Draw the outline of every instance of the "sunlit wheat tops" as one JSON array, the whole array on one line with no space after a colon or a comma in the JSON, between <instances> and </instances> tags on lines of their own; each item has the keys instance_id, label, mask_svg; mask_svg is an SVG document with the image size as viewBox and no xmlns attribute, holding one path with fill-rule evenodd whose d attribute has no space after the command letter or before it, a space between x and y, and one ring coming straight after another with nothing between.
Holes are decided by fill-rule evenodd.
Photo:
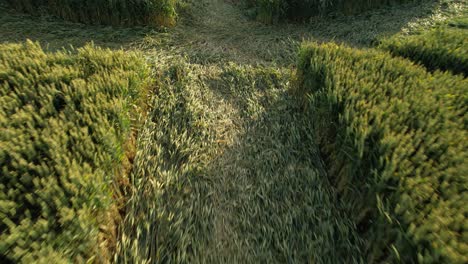
<instances>
[{"instance_id":1,"label":"sunlit wheat tops","mask_svg":"<svg viewBox=\"0 0 468 264\"><path fill-rule=\"evenodd\" d=\"M465 205L468 198L467 185L467 138L466 123L468 87L468 80L462 77L440 72L429 74L425 69L400 58L391 58L389 54L376 51L358 50L332 44L317 45L312 43L304 45L301 51L296 93L306 108L314 114L311 122L315 123L315 134L327 163L330 179L336 189L349 204L354 220L363 237L368 240L365 248L367 261L374 263L382 261L412 263L465 263L468 259L466 252L467 240L466 216L468 209Z\"/></svg>"},{"instance_id":2,"label":"sunlit wheat tops","mask_svg":"<svg viewBox=\"0 0 468 264\"><path fill-rule=\"evenodd\" d=\"M456 74L463 74L466 78L468 75L468 49L466 48L468 41L468 19L459 19L448 23L448 25L439 27L428 32L424 32L417 35L407 37L398 36L384 40L380 47L381 48L389 51L396 56L401 56L422 64L430 70L433 71L437 70L450 71Z\"/></svg>"},{"instance_id":3,"label":"sunlit wheat tops","mask_svg":"<svg viewBox=\"0 0 468 264\"><path fill-rule=\"evenodd\" d=\"M130 133L131 115L137 114L129 111L138 100L141 89L146 86L147 70L142 60L133 55L86 46L72 53L45 53L37 43L0 45L0 161L0 231L0 256L10 261L26 263L38 262L63 263L88 261L103 262L110 257L109 252L115 239L115 224L118 219L115 207L114 182L121 172L121 164L124 158L123 145Z\"/></svg>"}]
</instances>

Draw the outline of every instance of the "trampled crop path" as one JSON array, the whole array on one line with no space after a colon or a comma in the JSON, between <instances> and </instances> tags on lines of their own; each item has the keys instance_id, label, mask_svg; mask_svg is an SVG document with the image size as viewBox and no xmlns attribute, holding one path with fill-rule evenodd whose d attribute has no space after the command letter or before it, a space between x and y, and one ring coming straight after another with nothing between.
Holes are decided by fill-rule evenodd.
<instances>
[{"instance_id":1,"label":"trampled crop path","mask_svg":"<svg viewBox=\"0 0 468 264\"><path fill-rule=\"evenodd\" d=\"M189 5L182 14L179 25L171 29L152 30L147 28L121 29L82 25L15 14L2 8L0 18L1 41L21 40L26 37L41 41L53 49L72 44L79 46L88 41L104 46L141 50L151 65L158 80L148 101L151 109L140 129L131 179L132 187L116 250L115 260L120 263L316 263L361 263L360 250L363 246L352 222L347 220L345 205L340 203L327 180L327 176L311 133L312 117L303 113L297 102L288 92L294 70L295 55L302 39L345 42L351 45L369 47L381 37L403 31L409 33L437 22L447 14L457 12L457 4L446 6L430 3L373 11L354 17L322 18L307 25L290 24L267 26L249 19L235 1L217 0L203 0Z\"/></svg>"}]
</instances>

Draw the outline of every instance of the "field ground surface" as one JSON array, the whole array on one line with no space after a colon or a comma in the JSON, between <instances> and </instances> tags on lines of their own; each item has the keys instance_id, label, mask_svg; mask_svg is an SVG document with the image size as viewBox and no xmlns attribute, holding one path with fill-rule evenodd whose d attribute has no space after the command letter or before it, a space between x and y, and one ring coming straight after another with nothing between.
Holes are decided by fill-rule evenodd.
<instances>
[{"instance_id":1,"label":"field ground surface","mask_svg":"<svg viewBox=\"0 0 468 264\"><path fill-rule=\"evenodd\" d=\"M236 0L201 0L187 3L180 15L179 24L173 28L117 28L70 23L46 16L36 17L16 13L0 5L0 43L23 41L27 38L39 42L49 50L81 46L91 41L100 46L116 49L139 50L145 55L155 74L162 80L149 100L152 107L140 132L131 180L134 185L115 258L119 262L159 261L200 263L247 262L284 263L299 262L322 263L353 263L365 262L360 255L361 243L353 225L342 212L340 203L326 179L325 170L309 132L309 118L301 112L288 91L298 48L303 40L340 42L359 47L373 47L381 38L397 34L411 34L432 27L448 18L460 15L466 8L462 1L437 1L378 9L355 16L318 17L307 24L264 25L249 19Z\"/></svg>"}]
</instances>

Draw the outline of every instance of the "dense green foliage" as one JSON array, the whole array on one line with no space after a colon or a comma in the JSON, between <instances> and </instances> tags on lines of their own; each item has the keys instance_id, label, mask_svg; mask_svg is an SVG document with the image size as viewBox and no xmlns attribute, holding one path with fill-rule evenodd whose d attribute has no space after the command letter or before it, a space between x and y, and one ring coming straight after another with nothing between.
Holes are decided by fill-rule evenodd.
<instances>
[{"instance_id":1,"label":"dense green foliage","mask_svg":"<svg viewBox=\"0 0 468 264\"><path fill-rule=\"evenodd\" d=\"M311 17L337 11L349 14L354 13L379 6L384 5L414 1L414 0L345 0L246 0L247 6L255 8L257 17L261 21L269 23L274 22L280 19L286 18L294 20L303 20Z\"/></svg>"},{"instance_id":2,"label":"dense green foliage","mask_svg":"<svg viewBox=\"0 0 468 264\"><path fill-rule=\"evenodd\" d=\"M433 71L438 69L444 71L448 70L454 73L468 76L468 50L467 46L468 32L468 28L448 27L443 27L417 35L406 37L397 36L384 41L380 47L391 52L393 55L405 57L422 64L430 70Z\"/></svg>"},{"instance_id":3,"label":"dense green foliage","mask_svg":"<svg viewBox=\"0 0 468 264\"><path fill-rule=\"evenodd\" d=\"M115 180L123 174L122 162L125 156L124 147L131 131L132 121L136 117L135 104L140 104L142 89L148 85L148 71L143 61L134 55L86 46L73 53L63 52L45 53L38 44L28 42L24 44L0 44L0 166L0 260L25 263L39 263L104 262L110 256L108 252L115 240L115 222L118 215L115 211Z\"/></svg>"},{"instance_id":4,"label":"dense green foliage","mask_svg":"<svg viewBox=\"0 0 468 264\"><path fill-rule=\"evenodd\" d=\"M38 13L43 8L49 13L70 21L91 24L126 25L160 25L167 26L175 24L176 15L175 10L176 0L5 0L15 8L21 11L31 13Z\"/></svg>"},{"instance_id":5,"label":"dense green foliage","mask_svg":"<svg viewBox=\"0 0 468 264\"><path fill-rule=\"evenodd\" d=\"M403 263L467 263L468 229L466 218L468 213L466 205L468 198L467 132L468 80L462 77L440 72L432 74L404 59L392 57L386 53L369 50L357 50L332 44L306 44L301 50L296 92L300 98L304 98L306 110L314 114L314 131L322 154L327 164L329 177L342 198L350 204L349 213L363 236L367 240L366 255L368 263L393 263L399 261Z\"/></svg>"}]
</instances>

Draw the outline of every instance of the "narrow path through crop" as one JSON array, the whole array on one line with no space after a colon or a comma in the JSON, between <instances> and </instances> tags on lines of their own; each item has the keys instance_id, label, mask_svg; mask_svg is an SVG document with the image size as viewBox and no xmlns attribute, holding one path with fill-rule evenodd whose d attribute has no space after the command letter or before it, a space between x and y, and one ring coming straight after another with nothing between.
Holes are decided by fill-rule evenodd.
<instances>
[{"instance_id":1,"label":"narrow path through crop","mask_svg":"<svg viewBox=\"0 0 468 264\"><path fill-rule=\"evenodd\" d=\"M359 240L353 231L354 227L339 210L340 205L334 198L312 140L309 136L310 120L302 114L287 92L291 71L267 67L256 67L234 64L222 66L202 66L182 62L167 69L162 69L166 84L153 99L154 108L141 132L134 172L135 195L131 200L118 260L140 262L144 260L171 262L203 263L266 262L308 262L327 263L342 260L357 261L359 257Z\"/></svg>"},{"instance_id":2,"label":"narrow path through crop","mask_svg":"<svg viewBox=\"0 0 468 264\"><path fill-rule=\"evenodd\" d=\"M132 180L136 187L128 209L123 234L116 257L117 262L218 263L363 263L360 252L363 245L352 222L348 220L344 204L337 200L329 183L311 134L312 118L307 116L298 108L297 103L288 93L295 54L301 38L313 38L317 40L331 40L324 30L311 31L308 27L298 25L266 26L246 18L238 7L224 0L205 0L197 3L190 20L165 33L159 32L132 43L131 47L144 51L162 82L156 89L152 100L153 108L141 132ZM367 45L383 32L378 22L373 30L361 18L335 22L334 26L346 26L349 31L334 37L348 40L353 45ZM400 31L399 24L407 23L411 16L406 11L398 10L403 13L390 30ZM356 32L353 26L367 28L367 33ZM333 26L317 23L327 29L334 30ZM378 19L378 13L368 15L371 19Z\"/></svg>"},{"instance_id":3,"label":"narrow path through crop","mask_svg":"<svg viewBox=\"0 0 468 264\"><path fill-rule=\"evenodd\" d=\"M158 76L164 80L153 99L153 108L140 135L133 176L135 188L130 204L117 259L122 262L214 263L291 262L335 263L344 260L359 262L360 241L354 233L354 227L339 210L340 204L335 200L309 131L311 123L287 92L292 69L268 66L250 66L248 62L252 60L260 61L259 54L244 53L243 47L235 47L246 37L253 41L257 37L237 30L238 36L230 28L234 25L258 33L264 26L248 20L232 5L220 0L206 1L206 18L196 22L198 27L180 27L174 31L191 46L174 46L185 50L192 48L192 58L173 51L156 50L148 55L155 62ZM231 57L240 62L224 62ZM200 47L206 46L205 55ZM218 51L222 58L216 58Z\"/></svg>"}]
</instances>

